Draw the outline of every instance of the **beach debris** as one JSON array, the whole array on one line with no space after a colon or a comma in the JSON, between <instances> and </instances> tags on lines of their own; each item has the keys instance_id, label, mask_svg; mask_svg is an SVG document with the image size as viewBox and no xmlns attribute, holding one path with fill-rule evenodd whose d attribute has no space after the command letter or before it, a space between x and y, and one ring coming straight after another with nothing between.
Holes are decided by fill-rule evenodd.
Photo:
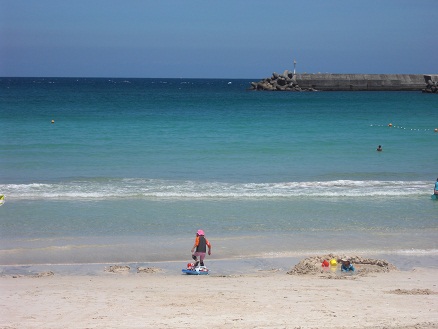
<instances>
[{"instance_id":1,"label":"beach debris","mask_svg":"<svg viewBox=\"0 0 438 329\"><path fill-rule=\"evenodd\" d=\"M125 265L126 266L117 265L113 265L106 268L105 267L105 272L118 273L128 273L130 271L130 267Z\"/></svg>"},{"instance_id":2,"label":"beach debris","mask_svg":"<svg viewBox=\"0 0 438 329\"><path fill-rule=\"evenodd\" d=\"M292 275L318 275L329 278L340 278L353 277L350 275L342 275L338 269L340 262L331 262L334 260L349 259L351 263L355 265L356 271L354 277L366 275L372 273L380 273L393 271L398 269L393 265L385 260L366 258L359 256L352 256L328 254L329 255L324 255L308 257L301 261L286 273ZM323 264L327 264L328 261L331 266L322 266Z\"/></svg>"},{"instance_id":3,"label":"beach debris","mask_svg":"<svg viewBox=\"0 0 438 329\"><path fill-rule=\"evenodd\" d=\"M158 273L163 271L162 269L154 267L137 267L137 273Z\"/></svg>"},{"instance_id":4,"label":"beach debris","mask_svg":"<svg viewBox=\"0 0 438 329\"><path fill-rule=\"evenodd\" d=\"M50 271L45 271L47 272L41 272L34 275L32 275L32 277L37 278L45 277L49 277L54 275L54 272Z\"/></svg>"},{"instance_id":5,"label":"beach debris","mask_svg":"<svg viewBox=\"0 0 438 329\"><path fill-rule=\"evenodd\" d=\"M272 268L270 269L259 269L258 272L273 273L279 272L282 270L279 268Z\"/></svg>"}]
</instances>

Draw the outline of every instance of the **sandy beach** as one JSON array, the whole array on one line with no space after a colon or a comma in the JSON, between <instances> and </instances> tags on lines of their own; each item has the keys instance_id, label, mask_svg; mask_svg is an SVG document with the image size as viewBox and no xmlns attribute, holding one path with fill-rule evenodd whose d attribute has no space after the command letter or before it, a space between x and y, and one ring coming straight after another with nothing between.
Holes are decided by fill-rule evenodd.
<instances>
[{"instance_id":1,"label":"sandy beach","mask_svg":"<svg viewBox=\"0 0 438 329\"><path fill-rule=\"evenodd\" d=\"M66 275L49 272L43 272L36 275L3 275L0 279L0 328L210 328L438 328L438 269L428 268L414 268L408 271L392 270L385 272L368 271L351 276L333 275L325 273L297 273L281 270L262 270L247 274L190 276L167 271L159 268L139 268L135 271L126 271L122 266L104 270L101 275Z\"/></svg>"}]
</instances>

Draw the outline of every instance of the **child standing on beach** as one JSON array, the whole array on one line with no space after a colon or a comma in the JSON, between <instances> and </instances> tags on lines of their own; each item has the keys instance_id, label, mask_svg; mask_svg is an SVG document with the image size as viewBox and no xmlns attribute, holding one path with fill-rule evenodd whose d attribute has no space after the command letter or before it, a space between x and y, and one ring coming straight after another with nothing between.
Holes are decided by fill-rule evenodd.
<instances>
[{"instance_id":1,"label":"child standing on beach","mask_svg":"<svg viewBox=\"0 0 438 329\"><path fill-rule=\"evenodd\" d=\"M207 248L208 246L208 255L211 255L211 245L209 241L205 238L205 235L203 230L199 229L197 232L195 242L191 251L192 253L192 257L195 261L195 267L197 267L200 261L200 265L204 267L204 261L203 263L206 254ZM197 257L199 256L199 262L197 258Z\"/></svg>"}]
</instances>

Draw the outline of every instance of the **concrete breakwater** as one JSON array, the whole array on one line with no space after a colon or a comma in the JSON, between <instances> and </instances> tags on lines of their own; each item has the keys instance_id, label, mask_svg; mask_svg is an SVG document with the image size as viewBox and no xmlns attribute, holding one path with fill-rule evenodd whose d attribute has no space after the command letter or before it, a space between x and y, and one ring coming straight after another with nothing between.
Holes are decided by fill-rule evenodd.
<instances>
[{"instance_id":1,"label":"concrete breakwater","mask_svg":"<svg viewBox=\"0 0 438 329\"><path fill-rule=\"evenodd\" d=\"M303 74L299 73L295 74L286 70L283 74L273 73L272 77L264 79L258 82L251 83L251 89L255 90L298 91L311 91L315 90L326 91L422 91L426 86L426 75L420 74L318 74Z\"/></svg>"}]
</instances>

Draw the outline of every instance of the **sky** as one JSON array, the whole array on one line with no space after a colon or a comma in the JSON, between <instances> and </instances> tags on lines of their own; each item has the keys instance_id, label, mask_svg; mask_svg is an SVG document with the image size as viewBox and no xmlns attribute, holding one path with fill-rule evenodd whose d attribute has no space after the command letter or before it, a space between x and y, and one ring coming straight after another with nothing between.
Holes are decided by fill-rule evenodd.
<instances>
[{"instance_id":1,"label":"sky","mask_svg":"<svg viewBox=\"0 0 438 329\"><path fill-rule=\"evenodd\" d=\"M438 38L436 32L438 17L438 0L369 0L365 1L343 0L224 0L218 1L199 0L0 0L0 77L88 77L155 78L267 78L274 72L282 73L286 69L293 70L295 58L297 73L360 73L413 74L438 73Z\"/></svg>"}]
</instances>

